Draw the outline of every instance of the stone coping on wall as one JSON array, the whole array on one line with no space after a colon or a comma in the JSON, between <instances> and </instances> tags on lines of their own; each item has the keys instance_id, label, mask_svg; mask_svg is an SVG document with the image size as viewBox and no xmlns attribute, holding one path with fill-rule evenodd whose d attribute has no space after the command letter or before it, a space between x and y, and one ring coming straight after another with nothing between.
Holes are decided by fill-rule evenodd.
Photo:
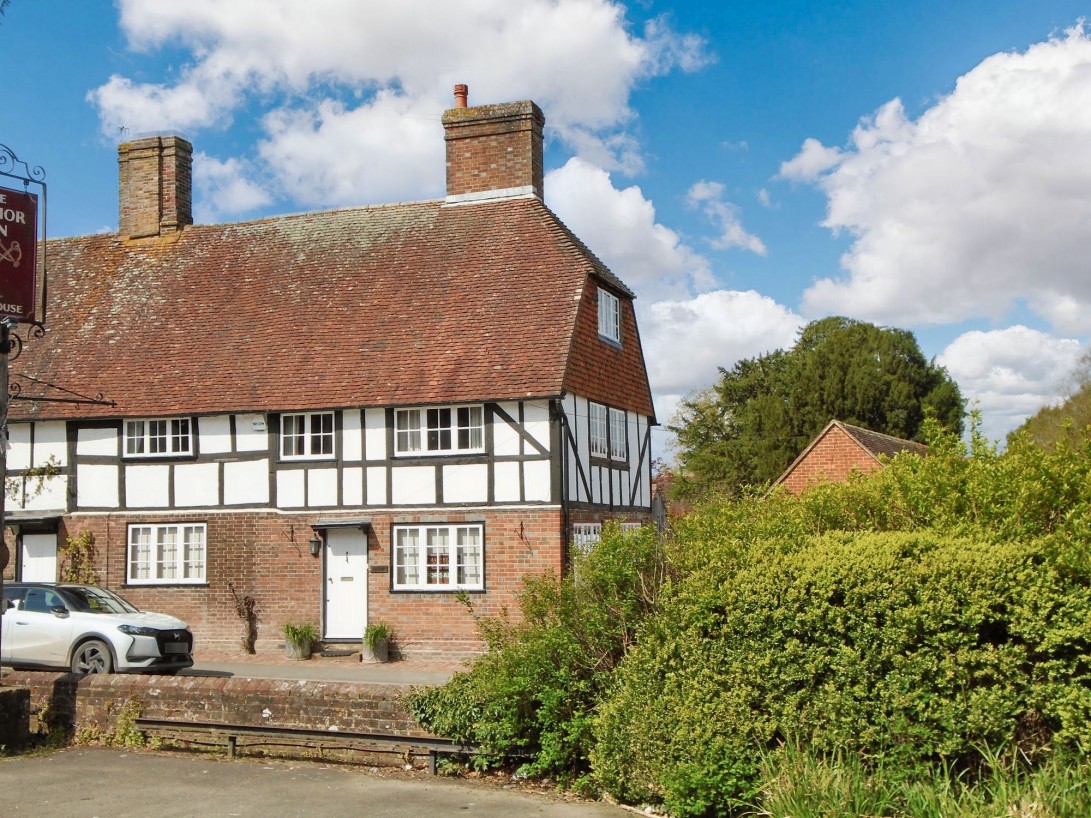
<instances>
[{"instance_id":1,"label":"stone coping on wall","mask_svg":"<svg viewBox=\"0 0 1091 818\"><path fill-rule=\"evenodd\" d=\"M228 677L186 676L101 675L79 676L75 674L5 670L2 681L5 687L29 687L32 713L49 712L52 723L65 723L77 730L92 726L109 730L121 708L134 701L139 715L144 718L261 726L305 727L315 729L423 737L433 737L417 725L403 702L410 685Z\"/></svg>"}]
</instances>

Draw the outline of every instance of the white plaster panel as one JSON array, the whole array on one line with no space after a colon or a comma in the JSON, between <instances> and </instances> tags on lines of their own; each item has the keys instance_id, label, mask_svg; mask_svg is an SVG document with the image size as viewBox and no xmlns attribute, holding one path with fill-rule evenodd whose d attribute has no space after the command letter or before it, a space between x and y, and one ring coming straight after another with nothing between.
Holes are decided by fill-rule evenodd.
<instances>
[{"instance_id":1,"label":"white plaster panel","mask_svg":"<svg viewBox=\"0 0 1091 818\"><path fill-rule=\"evenodd\" d=\"M7 469L26 469L30 467L31 451L30 441L31 429L31 423L13 423L8 425L8 436Z\"/></svg>"},{"instance_id":2,"label":"white plaster panel","mask_svg":"<svg viewBox=\"0 0 1091 818\"><path fill-rule=\"evenodd\" d=\"M572 499L580 501L598 502L601 495L594 484L598 481L600 468L590 466L590 461L588 420L589 416L588 401L580 397L575 397L574 406L574 413L570 420L572 429L577 441L576 452L577 461L581 464L591 486L591 495L587 495L577 478L578 492L572 495Z\"/></svg>"},{"instance_id":3,"label":"white plaster panel","mask_svg":"<svg viewBox=\"0 0 1091 818\"><path fill-rule=\"evenodd\" d=\"M77 464L76 472L77 486L76 506L80 508L117 508L119 504L119 468L114 465L101 465Z\"/></svg>"},{"instance_id":4,"label":"white plaster panel","mask_svg":"<svg viewBox=\"0 0 1091 818\"><path fill-rule=\"evenodd\" d=\"M365 456L366 460L383 460L387 458L386 410L379 408L364 409L364 434Z\"/></svg>"},{"instance_id":5,"label":"white plaster panel","mask_svg":"<svg viewBox=\"0 0 1091 818\"><path fill-rule=\"evenodd\" d=\"M550 434L549 411L548 403L538 402L527 402L524 406L524 428L547 452L550 448Z\"/></svg>"},{"instance_id":6,"label":"white plaster panel","mask_svg":"<svg viewBox=\"0 0 1091 818\"><path fill-rule=\"evenodd\" d=\"M334 468L326 468L322 469L307 469L307 502L309 506L338 506L337 489L337 478L338 470Z\"/></svg>"},{"instance_id":7,"label":"white plaster panel","mask_svg":"<svg viewBox=\"0 0 1091 818\"><path fill-rule=\"evenodd\" d=\"M236 451L241 452L266 451L268 446L267 417L263 414L241 414L236 416Z\"/></svg>"},{"instance_id":8,"label":"white plaster panel","mask_svg":"<svg viewBox=\"0 0 1091 818\"><path fill-rule=\"evenodd\" d=\"M522 500L520 488L520 464L516 462L497 462L494 466L494 497L497 502L518 502Z\"/></svg>"},{"instance_id":9,"label":"white plaster panel","mask_svg":"<svg viewBox=\"0 0 1091 818\"><path fill-rule=\"evenodd\" d=\"M386 488L387 484L386 480L387 470L385 467L368 467L366 470L367 504L372 506L383 505L387 504Z\"/></svg>"},{"instance_id":10,"label":"white plaster panel","mask_svg":"<svg viewBox=\"0 0 1091 818\"><path fill-rule=\"evenodd\" d=\"M201 417L197 421L199 432L199 450L201 454L217 454L228 453L232 451L230 427L230 415Z\"/></svg>"},{"instance_id":11,"label":"white plaster panel","mask_svg":"<svg viewBox=\"0 0 1091 818\"><path fill-rule=\"evenodd\" d=\"M342 475L342 506L363 506L363 469L358 467L343 468Z\"/></svg>"},{"instance_id":12,"label":"white plaster panel","mask_svg":"<svg viewBox=\"0 0 1091 818\"><path fill-rule=\"evenodd\" d=\"M174 468L174 497L175 507L215 506L219 505L219 463L208 463L192 464L178 464Z\"/></svg>"},{"instance_id":13,"label":"white plaster panel","mask_svg":"<svg viewBox=\"0 0 1091 818\"><path fill-rule=\"evenodd\" d=\"M293 470L281 470L276 473L277 495L277 505L282 508L295 507L302 507L305 503L305 484L306 472L300 468Z\"/></svg>"},{"instance_id":14,"label":"white plaster panel","mask_svg":"<svg viewBox=\"0 0 1091 818\"><path fill-rule=\"evenodd\" d=\"M466 464L464 465L444 465L443 470L443 497L445 503L482 503L488 501L488 464Z\"/></svg>"},{"instance_id":15,"label":"white plaster panel","mask_svg":"<svg viewBox=\"0 0 1091 818\"><path fill-rule=\"evenodd\" d=\"M569 499L578 502L584 500L581 480L577 469L578 461L578 442L580 438L576 424L576 401L574 396L568 394L562 401L562 409L565 415L567 427L573 436L572 441L567 441L567 436L564 450L567 461L567 470L569 482L568 493Z\"/></svg>"},{"instance_id":16,"label":"white plaster panel","mask_svg":"<svg viewBox=\"0 0 1091 818\"><path fill-rule=\"evenodd\" d=\"M125 468L125 505L131 508L152 508L167 507L169 502L170 465L130 465Z\"/></svg>"},{"instance_id":17,"label":"white plaster panel","mask_svg":"<svg viewBox=\"0 0 1091 818\"><path fill-rule=\"evenodd\" d=\"M269 502L269 463L268 458L254 461L243 461L223 464L224 496L224 505L265 504Z\"/></svg>"},{"instance_id":18,"label":"white plaster panel","mask_svg":"<svg viewBox=\"0 0 1091 818\"><path fill-rule=\"evenodd\" d=\"M538 501L547 502L551 500L551 476L550 463L547 459L537 461L528 461L523 464L523 470L525 489L525 501L530 502Z\"/></svg>"},{"instance_id":19,"label":"white plaster panel","mask_svg":"<svg viewBox=\"0 0 1091 818\"><path fill-rule=\"evenodd\" d=\"M116 428L80 428L77 433L77 440L76 451L77 455L117 457L119 449L118 432Z\"/></svg>"},{"instance_id":20,"label":"white plaster panel","mask_svg":"<svg viewBox=\"0 0 1091 818\"><path fill-rule=\"evenodd\" d=\"M598 466L590 466L588 470L588 480L590 487L590 494L588 501L594 503L604 502L602 488L602 467Z\"/></svg>"},{"instance_id":21,"label":"white plaster panel","mask_svg":"<svg viewBox=\"0 0 1091 818\"><path fill-rule=\"evenodd\" d=\"M33 449L34 467L43 466L52 457L57 464L63 466L67 461L67 443L66 424L62 421L55 422L43 422L35 424Z\"/></svg>"},{"instance_id":22,"label":"white plaster panel","mask_svg":"<svg viewBox=\"0 0 1091 818\"><path fill-rule=\"evenodd\" d=\"M496 456L512 456L521 454L520 444L521 440L516 430L504 419L499 415L494 413L493 434L493 451ZM519 405L515 402L505 402L498 405L517 422L519 417Z\"/></svg>"},{"instance_id":23,"label":"white plaster panel","mask_svg":"<svg viewBox=\"0 0 1091 818\"><path fill-rule=\"evenodd\" d=\"M28 496L24 506L25 510L42 511L51 510L63 511L67 510L68 496L67 498L68 480L67 475L56 475L44 481L39 492L33 496ZM37 491L38 487L37 480L29 480L28 491Z\"/></svg>"},{"instance_id":24,"label":"white plaster panel","mask_svg":"<svg viewBox=\"0 0 1091 818\"><path fill-rule=\"evenodd\" d=\"M362 460L363 435L361 421L361 414L359 410L352 409L343 411L342 452L342 456L345 461L354 462Z\"/></svg>"},{"instance_id":25,"label":"white plaster panel","mask_svg":"<svg viewBox=\"0 0 1091 818\"><path fill-rule=\"evenodd\" d=\"M392 468L392 504L397 505L432 503L436 502L435 491L435 468L430 466L416 466Z\"/></svg>"}]
</instances>

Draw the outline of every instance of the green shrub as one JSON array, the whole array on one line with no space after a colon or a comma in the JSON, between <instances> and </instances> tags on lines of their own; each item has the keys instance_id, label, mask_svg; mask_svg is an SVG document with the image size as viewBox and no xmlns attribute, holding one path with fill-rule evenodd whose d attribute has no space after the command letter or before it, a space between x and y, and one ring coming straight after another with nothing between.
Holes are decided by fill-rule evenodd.
<instances>
[{"instance_id":1,"label":"green shrub","mask_svg":"<svg viewBox=\"0 0 1091 818\"><path fill-rule=\"evenodd\" d=\"M527 774L556 776L575 783L587 772L594 713L614 670L634 642L641 624L654 610L667 574L661 541L653 528L625 534L608 525L601 541L588 554L577 558L572 572L562 579L554 576L528 578L520 598L520 618L483 618L478 624L489 650L467 672L458 674L445 686L417 692L409 699L410 709L423 727L435 733L478 745L489 755L486 762L520 759Z\"/></svg>"},{"instance_id":2,"label":"green shrub","mask_svg":"<svg viewBox=\"0 0 1091 818\"><path fill-rule=\"evenodd\" d=\"M675 815L721 814L751 799L757 783L755 754L791 735L819 754L847 748L868 763L900 769L907 775L925 775L938 760L971 767L981 746L1003 746L1020 739L1031 757L1055 739L1072 747L1091 746L1091 594L1087 578L1060 568L1050 540L998 543L926 532L840 533L803 538L789 551L774 539L751 544L745 553L729 546L730 559L688 576L666 602L620 670L618 683L602 707L592 759L597 777L607 789L626 800L662 799ZM734 570L719 570L733 559Z\"/></svg>"},{"instance_id":3,"label":"green shrub","mask_svg":"<svg viewBox=\"0 0 1091 818\"><path fill-rule=\"evenodd\" d=\"M318 641L316 627L310 623L296 624L289 621L284 624L284 633L286 641L292 644L303 645L312 645Z\"/></svg>"}]
</instances>

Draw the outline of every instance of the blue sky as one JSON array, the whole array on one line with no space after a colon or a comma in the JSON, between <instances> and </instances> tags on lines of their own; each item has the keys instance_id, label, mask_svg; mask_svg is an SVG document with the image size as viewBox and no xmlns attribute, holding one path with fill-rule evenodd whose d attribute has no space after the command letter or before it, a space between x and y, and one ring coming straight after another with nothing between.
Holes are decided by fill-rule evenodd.
<instances>
[{"instance_id":1,"label":"blue sky","mask_svg":"<svg viewBox=\"0 0 1091 818\"><path fill-rule=\"evenodd\" d=\"M1054 0L680 2L584 0L364 3L357 0L211 0L74 3L63 0L12 0L0 22L0 70L6 91L0 142L47 173L50 236L76 235L117 229L116 143L152 131L178 131L194 142L197 221L233 221L311 209L439 197L443 191L442 112L457 81L470 85L470 105L531 98L547 115L546 201L634 290L660 422L668 422L679 397L713 383L719 366L790 344L803 322L834 313L910 329L983 411L986 432L997 439L1036 409L1065 395L1068 376L1091 336L1091 285L1085 249L1091 226L1091 43L1082 23L1091 3Z\"/></svg>"}]
</instances>

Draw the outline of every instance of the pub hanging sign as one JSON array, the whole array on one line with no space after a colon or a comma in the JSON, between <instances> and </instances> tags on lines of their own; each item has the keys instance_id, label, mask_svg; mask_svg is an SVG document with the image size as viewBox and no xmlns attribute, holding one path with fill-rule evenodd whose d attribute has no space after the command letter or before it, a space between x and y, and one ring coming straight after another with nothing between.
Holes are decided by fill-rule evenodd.
<instances>
[{"instance_id":1,"label":"pub hanging sign","mask_svg":"<svg viewBox=\"0 0 1091 818\"><path fill-rule=\"evenodd\" d=\"M34 321L37 290L37 236L38 198L36 194L0 187L0 318L14 318L21 323Z\"/></svg>"}]
</instances>

